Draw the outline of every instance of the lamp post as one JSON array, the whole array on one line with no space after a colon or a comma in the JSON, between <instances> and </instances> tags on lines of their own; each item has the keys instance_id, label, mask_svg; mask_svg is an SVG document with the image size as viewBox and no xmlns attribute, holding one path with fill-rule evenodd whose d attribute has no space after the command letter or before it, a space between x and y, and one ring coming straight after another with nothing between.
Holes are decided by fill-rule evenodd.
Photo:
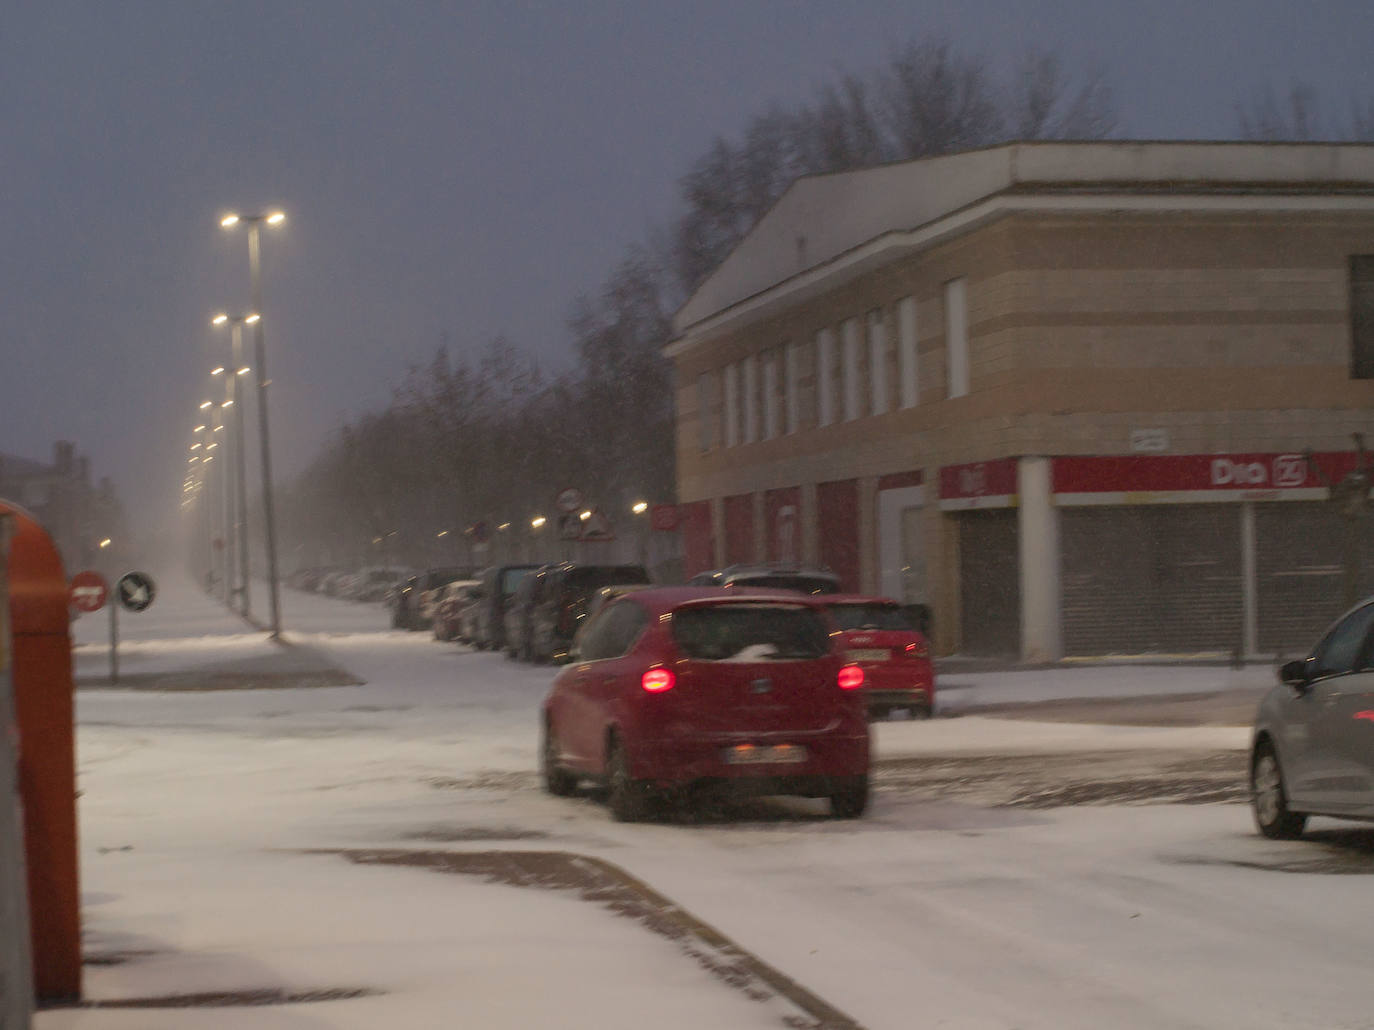
<instances>
[{"instance_id":1,"label":"lamp post","mask_svg":"<svg viewBox=\"0 0 1374 1030\"><path fill-rule=\"evenodd\" d=\"M260 318L254 325L255 349L254 363L257 371L258 407L264 504L264 520L270 611L271 638L279 638L281 627L275 522L270 453L267 390L270 381L267 377L263 324ZM230 229L241 223L248 226L250 285L252 310L259 313L263 311L260 258L260 228L262 224L279 225L286 219L282 211L253 215L228 214L221 219L221 227Z\"/></svg>"},{"instance_id":2,"label":"lamp post","mask_svg":"<svg viewBox=\"0 0 1374 1030\"><path fill-rule=\"evenodd\" d=\"M239 612L246 618L251 617L250 560L248 530L246 453L243 406L237 381L251 370L243 364L241 328L244 324L255 325L261 320L259 314L232 315L221 313L212 318L212 326L230 325L231 353L230 365L226 370L226 403L233 407L233 433L234 437L236 516L233 537L234 548L239 568Z\"/></svg>"},{"instance_id":3,"label":"lamp post","mask_svg":"<svg viewBox=\"0 0 1374 1030\"><path fill-rule=\"evenodd\" d=\"M631 511L635 517L636 533L638 538L639 562L647 570L649 566L649 549L650 537L648 529L646 516L649 506L648 501L640 500L632 504Z\"/></svg>"}]
</instances>

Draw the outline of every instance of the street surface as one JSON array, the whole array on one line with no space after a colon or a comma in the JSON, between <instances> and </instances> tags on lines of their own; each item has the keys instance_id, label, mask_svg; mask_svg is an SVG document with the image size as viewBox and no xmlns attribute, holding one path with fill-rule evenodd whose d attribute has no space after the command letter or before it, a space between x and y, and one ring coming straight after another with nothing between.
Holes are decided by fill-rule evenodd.
<instances>
[{"instance_id":1,"label":"street surface","mask_svg":"<svg viewBox=\"0 0 1374 1030\"><path fill-rule=\"evenodd\" d=\"M1316 819L1306 840L1280 844L1256 836L1243 800L1245 714L1273 673L1267 669L1137 667L950 674L944 718L876 725L876 792L870 816L853 823L828 820L822 801L767 799L700 809L666 809L650 824L614 824L594 790L563 800L541 793L535 771L536 710L553 672L388 628L382 608L284 592L290 649L284 654L173 579L147 614L125 617L127 690L104 684L104 613L76 624L88 1000L273 989L335 998L247 1008L209 1002L194 1010L80 1008L43 1012L38 1028L553 1026L816 1026L1006 1028L1369 1028L1368 914L1374 893L1374 830ZM510 857L529 852L587 857L622 869L849 1019L826 1023L794 1010L759 981L678 941L633 906L574 902L576 861Z\"/></svg>"}]
</instances>

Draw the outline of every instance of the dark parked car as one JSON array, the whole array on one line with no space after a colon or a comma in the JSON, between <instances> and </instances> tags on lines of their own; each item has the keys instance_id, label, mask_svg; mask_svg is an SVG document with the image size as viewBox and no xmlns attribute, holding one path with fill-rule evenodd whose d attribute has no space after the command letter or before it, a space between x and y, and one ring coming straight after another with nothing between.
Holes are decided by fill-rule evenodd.
<instances>
[{"instance_id":1,"label":"dark parked car","mask_svg":"<svg viewBox=\"0 0 1374 1030\"><path fill-rule=\"evenodd\" d=\"M623 584L649 584L649 576L643 566L634 564L614 565L592 565L564 563L544 567L537 572L524 600L526 606L509 625L524 635L511 638L507 646L510 651L518 650L521 658L533 661L565 661L575 635L588 616L591 603L600 588Z\"/></svg>"},{"instance_id":2,"label":"dark parked car","mask_svg":"<svg viewBox=\"0 0 1374 1030\"><path fill-rule=\"evenodd\" d=\"M789 794L828 798L833 816L850 819L864 813L869 794L870 741L862 691L863 671L832 648L831 625L822 608L808 597L670 586L629 593L608 604L583 630L573 662L560 670L542 709L541 767L546 790L557 795L570 795L583 777L605 782L612 816L625 822L645 816L652 797L662 792L717 791L739 794Z\"/></svg>"},{"instance_id":3,"label":"dark parked car","mask_svg":"<svg viewBox=\"0 0 1374 1030\"><path fill-rule=\"evenodd\" d=\"M1250 780L1254 818L1260 832L1275 839L1300 837L1311 814L1366 820L1374 819L1374 601L1371 597L1339 618L1307 657L1286 663L1279 671L1280 684L1271 689L1260 705L1252 738Z\"/></svg>"},{"instance_id":4,"label":"dark parked car","mask_svg":"<svg viewBox=\"0 0 1374 1030\"><path fill-rule=\"evenodd\" d=\"M502 648L507 658L529 660L527 627L535 588L543 569L541 568L527 575L521 579L504 610L503 644Z\"/></svg>"},{"instance_id":5,"label":"dark parked car","mask_svg":"<svg viewBox=\"0 0 1374 1030\"><path fill-rule=\"evenodd\" d=\"M444 586L453 581L470 577L472 570L458 567L438 567L410 577L398 586L391 598L393 628L423 630L431 627L438 596Z\"/></svg>"},{"instance_id":6,"label":"dark parked car","mask_svg":"<svg viewBox=\"0 0 1374 1030\"><path fill-rule=\"evenodd\" d=\"M541 566L530 564L493 566L482 571L479 576L480 582L473 607L472 632L471 643L480 649L491 649L498 650L504 648L504 614L521 580Z\"/></svg>"},{"instance_id":7,"label":"dark parked car","mask_svg":"<svg viewBox=\"0 0 1374 1030\"><path fill-rule=\"evenodd\" d=\"M870 717L883 718L896 709L906 709L913 718L927 718L933 713L935 690L934 671L927 640L912 622L910 613L896 601L887 598L852 595L827 595L822 599L840 633L849 660L862 666L865 673L864 692Z\"/></svg>"},{"instance_id":8,"label":"dark parked car","mask_svg":"<svg viewBox=\"0 0 1374 1030\"><path fill-rule=\"evenodd\" d=\"M692 585L753 589L758 588L786 589L808 594L838 594L841 589L840 578L827 568L783 563L768 564L734 565L697 574L688 581Z\"/></svg>"}]
</instances>

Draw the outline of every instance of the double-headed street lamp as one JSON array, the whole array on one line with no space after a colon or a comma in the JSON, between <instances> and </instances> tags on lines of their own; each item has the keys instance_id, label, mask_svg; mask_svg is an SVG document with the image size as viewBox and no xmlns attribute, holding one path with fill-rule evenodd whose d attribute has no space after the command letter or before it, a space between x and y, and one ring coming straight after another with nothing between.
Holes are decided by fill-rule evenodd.
<instances>
[{"instance_id":1,"label":"double-headed street lamp","mask_svg":"<svg viewBox=\"0 0 1374 1030\"><path fill-rule=\"evenodd\" d=\"M265 345L262 320L254 322L255 348L254 364L257 370L258 406L264 503L264 517L269 593L271 636L276 639L280 634L280 616L277 553L269 438L269 425L266 389L270 382L267 376ZM228 214L221 218L220 226L229 230L243 223L248 229L251 311L263 312L260 252L260 229L263 224L280 225L286 218L282 211L275 211L254 215Z\"/></svg>"},{"instance_id":2,"label":"double-headed street lamp","mask_svg":"<svg viewBox=\"0 0 1374 1030\"><path fill-rule=\"evenodd\" d=\"M226 374L226 404L233 407L233 424L235 464L234 490L237 500L237 511L232 539L239 567L240 613L251 618L250 565L248 535L246 460L243 405L237 383L240 378L251 370L243 364L241 329L244 324L255 325L261 320L259 314L233 315L222 313L212 318L212 326L230 325L231 334L231 356L228 370L221 366L213 374Z\"/></svg>"}]
</instances>

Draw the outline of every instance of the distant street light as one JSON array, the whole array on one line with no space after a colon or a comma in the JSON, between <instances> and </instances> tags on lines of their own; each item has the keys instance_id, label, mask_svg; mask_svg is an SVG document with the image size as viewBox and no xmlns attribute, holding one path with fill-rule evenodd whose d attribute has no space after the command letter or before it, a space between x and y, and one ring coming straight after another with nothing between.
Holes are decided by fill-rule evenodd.
<instances>
[{"instance_id":1,"label":"distant street light","mask_svg":"<svg viewBox=\"0 0 1374 1030\"><path fill-rule=\"evenodd\" d=\"M262 321L254 318L255 342L254 364L257 370L258 406L264 505L264 515L270 609L271 637L278 638L281 630L276 537L270 452L267 389L270 381L267 377L266 352ZM262 224L279 225L286 219L282 211L274 211L255 215L226 214L221 220L220 225L228 230L244 222L248 228L251 303L253 312L263 312L260 258L260 228Z\"/></svg>"},{"instance_id":2,"label":"distant street light","mask_svg":"<svg viewBox=\"0 0 1374 1030\"><path fill-rule=\"evenodd\" d=\"M639 501L634 504L631 509L634 514L642 514L646 512L648 508L648 503L644 501Z\"/></svg>"},{"instance_id":3,"label":"distant street light","mask_svg":"<svg viewBox=\"0 0 1374 1030\"><path fill-rule=\"evenodd\" d=\"M226 376L226 400L222 407L235 407L233 426L235 458L234 491L236 498L236 517L231 542L237 558L240 596L239 611L246 618L251 618L250 561L248 523L246 453L243 406L234 404L238 397L237 376ZM212 318L212 326L230 326L231 346L230 367L239 368L238 375L247 370L241 368L243 361L241 327L246 324L256 324L261 317L255 312L242 315L218 314ZM212 374L221 373L226 369L222 366Z\"/></svg>"},{"instance_id":4,"label":"distant street light","mask_svg":"<svg viewBox=\"0 0 1374 1030\"><path fill-rule=\"evenodd\" d=\"M105 549L111 546L112 542L111 538L103 538L99 543L99 548Z\"/></svg>"}]
</instances>

